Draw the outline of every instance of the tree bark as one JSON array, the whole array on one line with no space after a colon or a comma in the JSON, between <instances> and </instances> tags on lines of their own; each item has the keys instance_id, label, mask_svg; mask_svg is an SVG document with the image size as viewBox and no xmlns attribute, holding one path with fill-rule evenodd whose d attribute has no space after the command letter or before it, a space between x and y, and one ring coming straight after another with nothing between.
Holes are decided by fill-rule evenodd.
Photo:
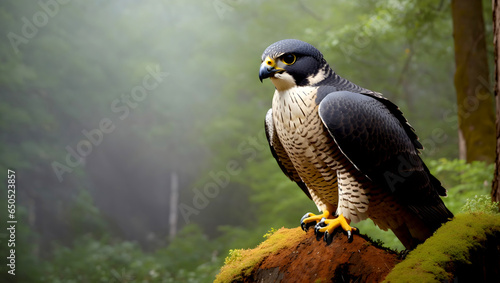
<instances>
[{"instance_id":1,"label":"tree bark","mask_svg":"<svg viewBox=\"0 0 500 283\"><path fill-rule=\"evenodd\" d=\"M492 194L492 201L500 202L500 135L500 75L499 64L500 45L498 41L500 34L500 7L498 1L500 0L493 0L492 6L493 10L493 21L494 43L495 65L495 85L494 90L496 102L496 165L495 172L493 181Z\"/></svg>"},{"instance_id":2,"label":"tree bark","mask_svg":"<svg viewBox=\"0 0 500 283\"><path fill-rule=\"evenodd\" d=\"M455 76L455 85L457 96L457 110L459 129L460 133L459 138L463 137L462 141L465 145L465 156L460 156L468 162L478 160L493 163L495 159L495 134L493 98L490 89L484 22L481 1L461 0L452 0L453 33L454 37L456 71Z\"/></svg>"},{"instance_id":3,"label":"tree bark","mask_svg":"<svg viewBox=\"0 0 500 283\"><path fill-rule=\"evenodd\" d=\"M171 175L170 198L170 202L169 225L169 232L170 240L174 239L177 233L177 223L178 221L177 208L179 193L179 185L177 172L172 172Z\"/></svg>"}]
</instances>

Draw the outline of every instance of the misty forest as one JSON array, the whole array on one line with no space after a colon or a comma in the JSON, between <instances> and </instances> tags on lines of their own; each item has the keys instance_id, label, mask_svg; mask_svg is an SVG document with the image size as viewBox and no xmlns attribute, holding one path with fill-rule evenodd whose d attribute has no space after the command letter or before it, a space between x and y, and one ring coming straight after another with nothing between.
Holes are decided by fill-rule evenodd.
<instances>
[{"instance_id":1,"label":"misty forest","mask_svg":"<svg viewBox=\"0 0 500 283\"><path fill-rule=\"evenodd\" d=\"M296 38L315 45L338 74L361 86L381 93L399 106L416 131L425 149L421 155L431 171L449 191L444 203L455 215L463 212L467 199L489 200L494 170L495 150L493 89L494 81L492 1L482 1L483 19L479 24L484 35L473 52L482 52L485 61L480 78L485 92L480 98L481 111L473 110L457 93L463 79L458 77L452 1L373 0L367 1L236 1L214 0L98 1L42 0L37 1L3 1L0 5L0 23L3 39L0 43L0 170L3 184L7 184L8 170L16 172L15 214L8 213L7 186L0 195L0 267L2 282L191 282L212 282L231 249L252 248L264 240L263 235L279 227L297 228L305 211L317 212L317 208L300 189L283 174L270 152L264 129L264 117L271 104L274 87L269 80L259 81L258 74L262 51L272 43L285 38ZM363 233L393 249L405 249L393 233L379 230L370 219L355 224ZM15 219L15 277L8 273L9 231L5 229L8 218ZM469 117L470 112L477 114L466 128L459 127L459 120ZM473 135L467 130L478 124Z\"/></svg>"}]
</instances>

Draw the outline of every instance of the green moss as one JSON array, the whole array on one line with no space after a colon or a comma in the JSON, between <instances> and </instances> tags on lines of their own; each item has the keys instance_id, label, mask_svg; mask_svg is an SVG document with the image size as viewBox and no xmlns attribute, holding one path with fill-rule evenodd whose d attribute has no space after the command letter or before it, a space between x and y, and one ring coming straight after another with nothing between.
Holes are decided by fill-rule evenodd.
<instances>
[{"instance_id":1,"label":"green moss","mask_svg":"<svg viewBox=\"0 0 500 283\"><path fill-rule=\"evenodd\" d=\"M268 239L260 244L254 249L231 250L229 255L226 259L225 265L221 269L214 282L229 282L241 280L244 277L249 276L255 267L271 254L279 250L296 245L301 241L303 241L306 234L300 228L290 229L281 228L268 237Z\"/></svg>"},{"instance_id":2,"label":"green moss","mask_svg":"<svg viewBox=\"0 0 500 283\"><path fill-rule=\"evenodd\" d=\"M274 233L278 231L277 229L273 228L271 228L267 233L263 235L264 238L268 238L274 234Z\"/></svg>"},{"instance_id":3,"label":"green moss","mask_svg":"<svg viewBox=\"0 0 500 283\"><path fill-rule=\"evenodd\" d=\"M229 250L229 254L225 259L224 264L226 264L226 265L232 262L236 261L242 257L241 253L241 249L231 249Z\"/></svg>"},{"instance_id":4,"label":"green moss","mask_svg":"<svg viewBox=\"0 0 500 283\"><path fill-rule=\"evenodd\" d=\"M487 236L500 233L500 215L496 214L480 213L458 214L454 220L447 223L438 230L433 237L429 238L424 244L418 246L415 250L411 251L406 259L397 265L386 278L384 282L438 282L453 280L453 270L458 267L464 264L470 264L470 257L471 251L480 250L487 240Z\"/></svg>"}]
</instances>

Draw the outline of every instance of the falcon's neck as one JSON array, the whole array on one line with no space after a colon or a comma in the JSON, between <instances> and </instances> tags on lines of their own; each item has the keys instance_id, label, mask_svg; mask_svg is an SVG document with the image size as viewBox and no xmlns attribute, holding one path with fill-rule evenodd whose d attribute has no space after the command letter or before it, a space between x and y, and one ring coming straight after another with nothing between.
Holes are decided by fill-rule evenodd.
<instances>
[{"instance_id":1,"label":"falcon's neck","mask_svg":"<svg viewBox=\"0 0 500 283\"><path fill-rule=\"evenodd\" d=\"M283 123L283 127L287 129L294 129L305 121L306 117L310 115L312 111L317 111L317 105L315 101L318 87L306 86L295 86L286 90L280 91L276 89L273 99L272 105L274 120Z\"/></svg>"},{"instance_id":2,"label":"falcon's neck","mask_svg":"<svg viewBox=\"0 0 500 283\"><path fill-rule=\"evenodd\" d=\"M313 76L309 79L310 85L321 87L319 86L328 86L335 87L337 90L350 91L358 93L363 92L367 92L371 93L372 91L359 86L344 78L335 73L331 67L325 62L323 66L318 73Z\"/></svg>"}]
</instances>

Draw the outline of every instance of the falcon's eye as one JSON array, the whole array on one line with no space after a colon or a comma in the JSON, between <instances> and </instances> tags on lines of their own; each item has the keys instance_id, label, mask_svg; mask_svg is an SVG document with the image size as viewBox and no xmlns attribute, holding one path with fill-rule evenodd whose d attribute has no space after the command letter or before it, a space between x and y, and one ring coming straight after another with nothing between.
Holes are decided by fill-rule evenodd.
<instances>
[{"instance_id":1,"label":"falcon's eye","mask_svg":"<svg viewBox=\"0 0 500 283\"><path fill-rule=\"evenodd\" d=\"M282 56L281 59L285 64L290 65L294 64L296 60L296 56L293 54L286 54Z\"/></svg>"}]
</instances>

